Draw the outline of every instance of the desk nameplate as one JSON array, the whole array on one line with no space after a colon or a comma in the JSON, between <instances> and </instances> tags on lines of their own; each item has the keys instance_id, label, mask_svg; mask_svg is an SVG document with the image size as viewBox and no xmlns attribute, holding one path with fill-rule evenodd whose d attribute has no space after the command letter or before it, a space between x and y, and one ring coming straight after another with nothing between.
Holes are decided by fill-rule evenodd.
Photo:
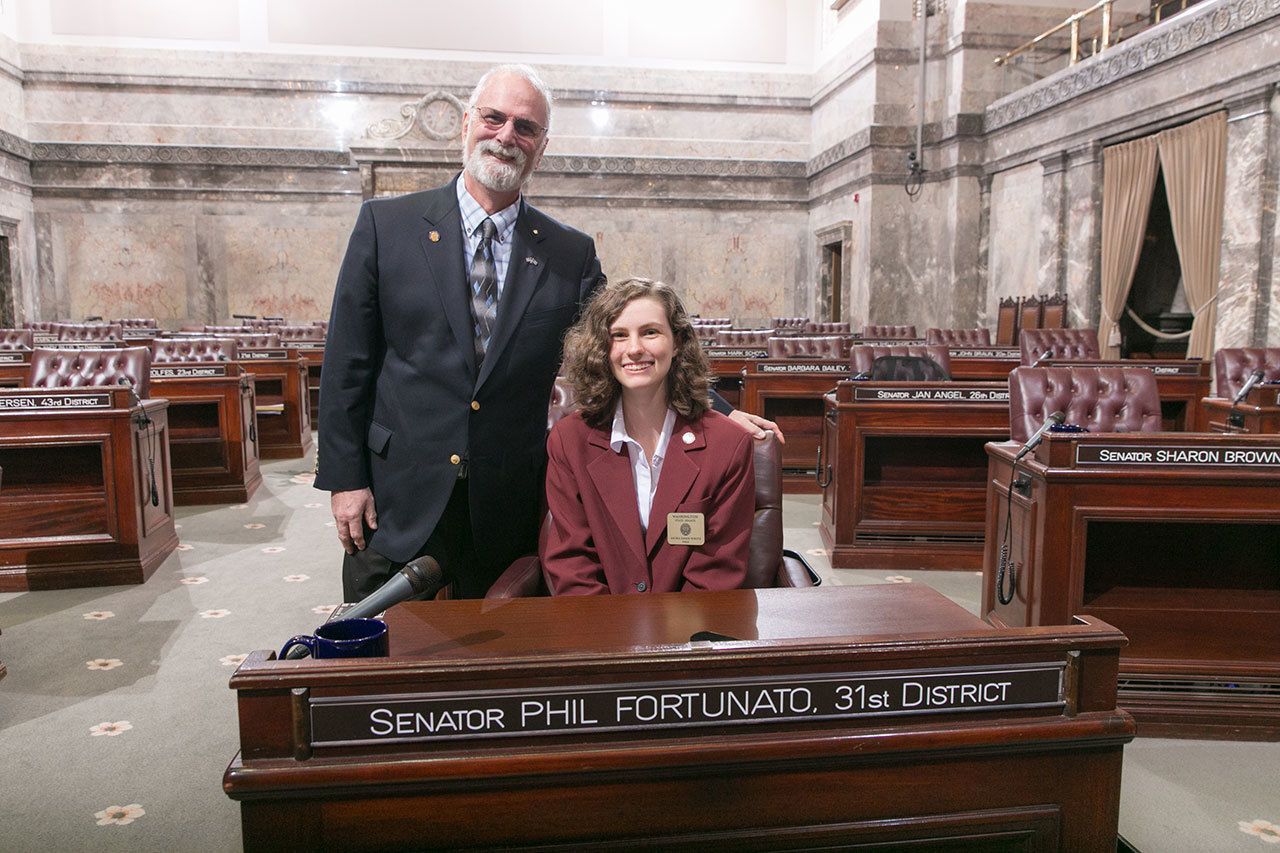
<instances>
[{"instance_id":1,"label":"desk nameplate","mask_svg":"<svg viewBox=\"0 0 1280 853\"><path fill-rule=\"evenodd\" d=\"M1185 446L1164 445L1104 444L1079 444L1076 448L1075 464L1081 466L1099 465L1116 466L1196 468L1201 467L1226 467L1244 470L1263 469L1280 469L1280 444L1259 446L1253 445Z\"/></svg>"},{"instance_id":2,"label":"desk nameplate","mask_svg":"<svg viewBox=\"0 0 1280 853\"><path fill-rule=\"evenodd\" d=\"M13 351L0 351L0 364L20 364L27 363L27 358L30 352L23 350L17 350Z\"/></svg>"},{"instance_id":3,"label":"desk nameplate","mask_svg":"<svg viewBox=\"0 0 1280 853\"><path fill-rule=\"evenodd\" d=\"M228 375L226 365L208 365L206 366L198 366L182 367L172 366L152 367L150 373L151 379L214 377L224 377Z\"/></svg>"},{"instance_id":4,"label":"desk nameplate","mask_svg":"<svg viewBox=\"0 0 1280 853\"><path fill-rule=\"evenodd\" d=\"M281 349L240 349L237 353L237 359L246 361L259 360L286 360L289 358L287 349L279 348Z\"/></svg>"},{"instance_id":5,"label":"desk nameplate","mask_svg":"<svg viewBox=\"0 0 1280 853\"><path fill-rule=\"evenodd\" d=\"M837 374L846 377L850 372L850 365L846 362L798 361L794 363L762 363L755 366L755 373L760 374Z\"/></svg>"},{"instance_id":6,"label":"desk nameplate","mask_svg":"<svg viewBox=\"0 0 1280 853\"><path fill-rule=\"evenodd\" d=\"M1202 369L1199 364L1190 364L1162 365L1156 364L1150 368L1154 374L1158 376L1167 375L1179 375L1200 376Z\"/></svg>"},{"instance_id":7,"label":"desk nameplate","mask_svg":"<svg viewBox=\"0 0 1280 853\"><path fill-rule=\"evenodd\" d=\"M949 348L950 358L993 359L991 360L1021 361L1021 351L1016 348Z\"/></svg>"},{"instance_id":8,"label":"desk nameplate","mask_svg":"<svg viewBox=\"0 0 1280 853\"><path fill-rule=\"evenodd\" d=\"M1042 663L999 667L950 668L816 676L809 675L573 687L538 690L483 690L452 693L346 697L317 697L310 700L312 747L649 730L765 723L769 724L912 715L1064 707L1064 663Z\"/></svg>"},{"instance_id":9,"label":"desk nameplate","mask_svg":"<svg viewBox=\"0 0 1280 853\"><path fill-rule=\"evenodd\" d=\"M44 394L0 395L0 410L9 411L28 411L58 409L112 409L111 393L107 393L71 394Z\"/></svg>"},{"instance_id":10,"label":"desk nameplate","mask_svg":"<svg viewBox=\"0 0 1280 853\"><path fill-rule=\"evenodd\" d=\"M40 347L44 349L65 350L110 349L119 349L125 346L123 342L115 340L55 340L41 343Z\"/></svg>"},{"instance_id":11,"label":"desk nameplate","mask_svg":"<svg viewBox=\"0 0 1280 853\"><path fill-rule=\"evenodd\" d=\"M763 348L708 347L704 348L709 359L721 358L725 359L729 358L746 359L762 359L768 357L768 350Z\"/></svg>"},{"instance_id":12,"label":"desk nameplate","mask_svg":"<svg viewBox=\"0 0 1280 853\"><path fill-rule=\"evenodd\" d=\"M854 388L853 401L866 402L934 403L992 402L1009 403L1009 393L1007 389L980 388L968 387L907 389L898 387L892 388L860 387Z\"/></svg>"}]
</instances>

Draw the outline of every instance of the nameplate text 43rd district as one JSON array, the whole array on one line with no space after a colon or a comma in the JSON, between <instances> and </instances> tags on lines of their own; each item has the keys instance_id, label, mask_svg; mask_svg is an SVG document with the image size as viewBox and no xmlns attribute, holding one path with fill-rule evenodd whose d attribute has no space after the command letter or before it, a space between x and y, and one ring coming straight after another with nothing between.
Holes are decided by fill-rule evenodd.
<instances>
[{"instance_id":1,"label":"nameplate text 43rd district","mask_svg":"<svg viewBox=\"0 0 1280 853\"><path fill-rule=\"evenodd\" d=\"M1063 664L1036 664L996 669L987 668L869 673L827 676L766 677L750 680L713 680L532 690L479 691L462 693L363 697L313 697L311 701L311 740L312 746L424 741L772 723L793 723L852 718L1057 707L1064 705Z\"/></svg>"},{"instance_id":2,"label":"nameplate text 43rd district","mask_svg":"<svg viewBox=\"0 0 1280 853\"><path fill-rule=\"evenodd\" d=\"M109 393L91 393L89 394L52 394L8 395L0 396L0 410L82 409L111 409L111 397Z\"/></svg>"},{"instance_id":3,"label":"nameplate text 43rd district","mask_svg":"<svg viewBox=\"0 0 1280 853\"><path fill-rule=\"evenodd\" d=\"M1009 402L1009 393L1007 389L978 388L923 388L919 389L897 388L857 387L854 391L854 401L920 403L931 402Z\"/></svg>"}]
</instances>

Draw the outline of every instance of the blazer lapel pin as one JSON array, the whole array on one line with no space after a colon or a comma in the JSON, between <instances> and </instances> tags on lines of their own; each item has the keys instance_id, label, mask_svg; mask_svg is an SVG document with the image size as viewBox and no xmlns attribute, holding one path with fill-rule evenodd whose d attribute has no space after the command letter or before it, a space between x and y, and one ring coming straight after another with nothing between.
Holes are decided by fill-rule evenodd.
<instances>
[{"instance_id":1,"label":"blazer lapel pin","mask_svg":"<svg viewBox=\"0 0 1280 853\"><path fill-rule=\"evenodd\" d=\"M438 242L440 238L439 232L435 230L429 232L428 238L432 242Z\"/></svg>"},{"instance_id":2,"label":"blazer lapel pin","mask_svg":"<svg viewBox=\"0 0 1280 853\"><path fill-rule=\"evenodd\" d=\"M539 262L535 257L531 256L527 256L524 260L527 265L537 266Z\"/></svg>"}]
</instances>

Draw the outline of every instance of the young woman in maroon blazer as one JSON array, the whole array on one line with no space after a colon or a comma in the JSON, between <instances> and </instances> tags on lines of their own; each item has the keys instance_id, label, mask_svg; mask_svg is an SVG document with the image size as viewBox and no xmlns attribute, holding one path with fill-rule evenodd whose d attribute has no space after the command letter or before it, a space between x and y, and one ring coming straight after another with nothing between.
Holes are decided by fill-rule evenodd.
<instances>
[{"instance_id":1,"label":"young woman in maroon blazer","mask_svg":"<svg viewBox=\"0 0 1280 853\"><path fill-rule=\"evenodd\" d=\"M643 279L632 279L600 287L565 340L563 373L574 391L579 411L557 422L548 439L547 499L552 522L539 551L549 589L555 594L594 594L739 588L745 578L754 508L752 436L709 407L710 368L679 298L668 285Z\"/></svg>"}]
</instances>

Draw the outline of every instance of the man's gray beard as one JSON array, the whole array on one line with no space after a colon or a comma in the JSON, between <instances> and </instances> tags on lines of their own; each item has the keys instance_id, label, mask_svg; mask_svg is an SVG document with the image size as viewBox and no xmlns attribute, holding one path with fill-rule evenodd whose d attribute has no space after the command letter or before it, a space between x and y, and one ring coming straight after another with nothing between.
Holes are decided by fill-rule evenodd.
<instances>
[{"instance_id":1,"label":"man's gray beard","mask_svg":"<svg viewBox=\"0 0 1280 853\"><path fill-rule=\"evenodd\" d=\"M464 161L464 169L483 186L495 192L511 192L519 189L523 184L526 176L524 170L527 155L517 147L505 148L494 140L486 139L477 143ZM516 162L509 165L481 156L485 150L516 158Z\"/></svg>"}]
</instances>

